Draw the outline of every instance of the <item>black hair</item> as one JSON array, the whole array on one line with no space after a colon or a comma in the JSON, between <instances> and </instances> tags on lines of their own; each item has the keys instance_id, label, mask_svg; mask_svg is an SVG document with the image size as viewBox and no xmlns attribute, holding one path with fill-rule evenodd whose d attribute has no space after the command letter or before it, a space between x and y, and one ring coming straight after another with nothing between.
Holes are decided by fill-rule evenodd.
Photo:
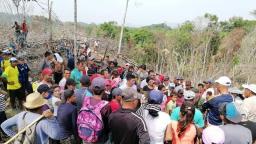
<instances>
[{"instance_id":1,"label":"black hair","mask_svg":"<svg viewBox=\"0 0 256 144\"><path fill-rule=\"evenodd\" d=\"M103 94L105 90L103 89L101 89L97 87L96 87L92 89L94 95L102 95Z\"/></svg>"},{"instance_id":2,"label":"black hair","mask_svg":"<svg viewBox=\"0 0 256 144\"><path fill-rule=\"evenodd\" d=\"M64 71L71 71L70 68L65 68Z\"/></svg>"},{"instance_id":3,"label":"black hair","mask_svg":"<svg viewBox=\"0 0 256 144\"><path fill-rule=\"evenodd\" d=\"M69 79L68 78L66 82L65 89L69 88L67 86L71 85L76 86L76 84L75 80L74 80L70 78Z\"/></svg>"},{"instance_id":4,"label":"black hair","mask_svg":"<svg viewBox=\"0 0 256 144\"><path fill-rule=\"evenodd\" d=\"M70 90L68 89L64 91L64 98L65 102L74 95L74 90Z\"/></svg>"},{"instance_id":5,"label":"black hair","mask_svg":"<svg viewBox=\"0 0 256 144\"><path fill-rule=\"evenodd\" d=\"M113 70L111 74L111 76L112 74L115 78L119 76L119 74L117 70Z\"/></svg>"},{"instance_id":6,"label":"black hair","mask_svg":"<svg viewBox=\"0 0 256 144\"><path fill-rule=\"evenodd\" d=\"M158 90L160 90L161 91L164 87L165 89L165 86L161 84L161 85L158 86Z\"/></svg>"},{"instance_id":7,"label":"black hair","mask_svg":"<svg viewBox=\"0 0 256 144\"><path fill-rule=\"evenodd\" d=\"M193 104L193 103L185 101L182 105L180 109L181 117L178 123L177 132L178 130L178 137L182 137L184 134L186 130L189 125L189 124L193 123L194 114L195 112L195 108Z\"/></svg>"},{"instance_id":8,"label":"black hair","mask_svg":"<svg viewBox=\"0 0 256 144\"><path fill-rule=\"evenodd\" d=\"M144 70L146 70L146 66L147 65L143 64L138 68L140 68Z\"/></svg>"},{"instance_id":9,"label":"black hair","mask_svg":"<svg viewBox=\"0 0 256 144\"><path fill-rule=\"evenodd\" d=\"M48 51L47 50L44 54L44 57L48 57L48 56L52 55L52 53Z\"/></svg>"},{"instance_id":10,"label":"black hair","mask_svg":"<svg viewBox=\"0 0 256 144\"><path fill-rule=\"evenodd\" d=\"M154 80L154 78L153 78L149 76L149 77L146 78L146 79L147 84L150 80Z\"/></svg>"},{"instance_id":11,"label":"black hair","mask_svg":"<svg viewBox=\"0 0 256 144\"><path fill-rule=\"evenodd\" d=\"M198 87L200 86L204 87L204 84L200 83L199 82Z\"/></svg>"},{"instance_id":12,"label":"black hair","mask_svg":"<svg viewBox=\"0 0 256 144\"><path fill-rule=\"evenodd\" d=\"M148 73L149 76L151 74L149 73L154 73L154 70L149 70Z\"/></svg>"},{"instance_id":13,"label":"black hair","mask_svg":"<svg viewBox=\"0 0 256 144\"><path fill-rule=\"evenodd\" d=\"M132 80L130 79L135 79L136 78L135 75L131 74L133 73L128 73L126 77L127 81Z\"/></svg>"}]
</instances>

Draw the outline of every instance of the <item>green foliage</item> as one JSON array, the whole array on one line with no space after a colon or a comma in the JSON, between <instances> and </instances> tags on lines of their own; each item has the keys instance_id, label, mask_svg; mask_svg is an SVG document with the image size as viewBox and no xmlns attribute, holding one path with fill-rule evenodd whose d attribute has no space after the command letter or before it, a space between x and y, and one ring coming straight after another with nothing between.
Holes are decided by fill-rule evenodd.
<instances>
[{"instance_id":1,"label":"green foliage","mask_svg":"<svg viewBox=\"0 0 256 144\"><path fill-rule=\"evenodd\" d=\"M106 22L100 25L100 30L99 28L100 32L99 33L103 32L102 33L103 37L107 37L112 39L116 38L119 32L118 29L117 23L112 21L113 22Z\"/></svg>"}]
</instances>

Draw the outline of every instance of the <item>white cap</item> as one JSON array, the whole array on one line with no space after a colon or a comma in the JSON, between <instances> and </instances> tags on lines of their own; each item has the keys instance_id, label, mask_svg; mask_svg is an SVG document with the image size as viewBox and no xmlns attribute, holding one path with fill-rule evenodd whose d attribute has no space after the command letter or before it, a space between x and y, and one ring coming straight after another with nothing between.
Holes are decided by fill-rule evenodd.
<instances>
[{"instance_id":1,"label":"white cap","mask_svg":"<svg viewBox=\"0 0 256 144\"><path fill-rule=\"evenodd\" d=\"M16 61L17 61L17 58L14 57L10 58L10 60L11 62Z\"/></svg>"},{"instance_id":2,"label":"white cap","mask_svg":"<svg viewBox=\"0 0 256 144\"><path fill-rule=\"evenodd\" d=\"M126 63L125 66L130 66L130 64L128 63Z\"/></svg>"},{"instance_id":3,"label":"white cap","mask_svg":"<svg viewBox=\"0 0 256 144\"><path fill-rule=\"evenodd\" d=\"M224 86L230 87L231 86L231 82L230 78L226 76L223 76L221 77L215 81L215 82L220 84Z\"/></svg>"},{"instance_id":4,"label":"white cap","mask_svg":"<svg viewBox=\"0 0 256 144\"><path fill-rule=\"evenodd\" d=\"M188 91L184 91L184 99L187 100L191 100L195 98L195 93L193 91L189 90Z\"/></svg>"},{"instance_id":5,"label":"white cap","mask_svg":"<svg viewBox=\"0 0 256 144\"><path fill-rule=\"evenodd\" d=\"M2 51L2 53L6 53L7 54L12 53L7 49L6 49Z\"/></svg>"},{"instance_id":6,"label":"white cap","mask_svg":"<svg viewBox=\"0 0 256 144\"><path fill-rule=\"evenodd\" d=\"M231 89L230 87L228 91L231 93L238 94L242 94L242 91L240 90L236 87L232 87Z\"/></svg>"},{"instance_id":7,"label":"white cap","mask_svg":"<svg viewBox=\"0 0 256 144\"><path fill-rule=\"evenodd\" d=\"M173 83L169 83L169 88L175 88L175 84Z\"/></svg>"},{"instance_id":8,"label":"white cap","mask_svg":"<svg viewBox=\"0 0 256 144\"><path fill-rule=\"evenodd\" d=\"M254 93L256 93L256 84L248 84L250 85L245 84L241 86L244 87L242 88L248 89Z\"/></svg>"},{"instance_id":9,"label":"white cap","mask_svg":"<svg viewBox=\"0 0 256 144\"><path fill-rule=\"evenodd\" d=\"M63 59L58 53L54 53L55 56L58 62L62 63L63 61Z\"/></svg>"}]
</instances>

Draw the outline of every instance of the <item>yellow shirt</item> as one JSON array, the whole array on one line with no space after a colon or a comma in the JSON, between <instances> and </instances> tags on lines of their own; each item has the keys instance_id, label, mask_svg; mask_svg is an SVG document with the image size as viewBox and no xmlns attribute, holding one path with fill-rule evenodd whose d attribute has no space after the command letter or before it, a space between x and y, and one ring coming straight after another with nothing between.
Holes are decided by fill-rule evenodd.
<instances>
[{"instance_id":1,"label":"yellow shirt","mask_svg":"<svg viewBox=\"0 0 256 144\"><path fill-rule=\"evenodd\" d=\"M8 60L3 60L1 64L1 65L4 71L8 66L12 65L11 64L9 58Z\"/></svg>"},{"instance_id":2,"label":"yellow shirt","mask_svg":"<svg viewBox=\"0 0 256 144\"><path fill-rule=\"evenodd\" d=\"M15 83L11 85L9 84L7 84L7 90L16 90L20 88L21 86L20 82L19 81L19 72L17 66L16 67L8 66L5 70L3 74L3 78L4 77L7 79L8 83L11 82Z\"/></svg>"}]
</instances>

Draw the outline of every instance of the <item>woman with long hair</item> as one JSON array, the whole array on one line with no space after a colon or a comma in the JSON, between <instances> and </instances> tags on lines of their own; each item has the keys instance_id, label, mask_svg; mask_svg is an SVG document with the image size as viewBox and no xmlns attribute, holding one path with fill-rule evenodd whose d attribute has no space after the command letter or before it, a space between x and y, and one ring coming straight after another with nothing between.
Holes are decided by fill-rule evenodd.
<instances>
[{"instance_id":1,"label":"woman with long hair","mask_svg":"<svg viewBox=\"0 0 256 144\"><path fill-rule=\"evenodd\" d=\"M178 121L173 121L171 124L172 142L172 144L193 144L195 143L196 133L196 127L194 123L193 124L193 119L195 111L195 108L193 104L189 102L184 102L181 107L180 112L180 120Z\"/></svg>"}]
</instances>

